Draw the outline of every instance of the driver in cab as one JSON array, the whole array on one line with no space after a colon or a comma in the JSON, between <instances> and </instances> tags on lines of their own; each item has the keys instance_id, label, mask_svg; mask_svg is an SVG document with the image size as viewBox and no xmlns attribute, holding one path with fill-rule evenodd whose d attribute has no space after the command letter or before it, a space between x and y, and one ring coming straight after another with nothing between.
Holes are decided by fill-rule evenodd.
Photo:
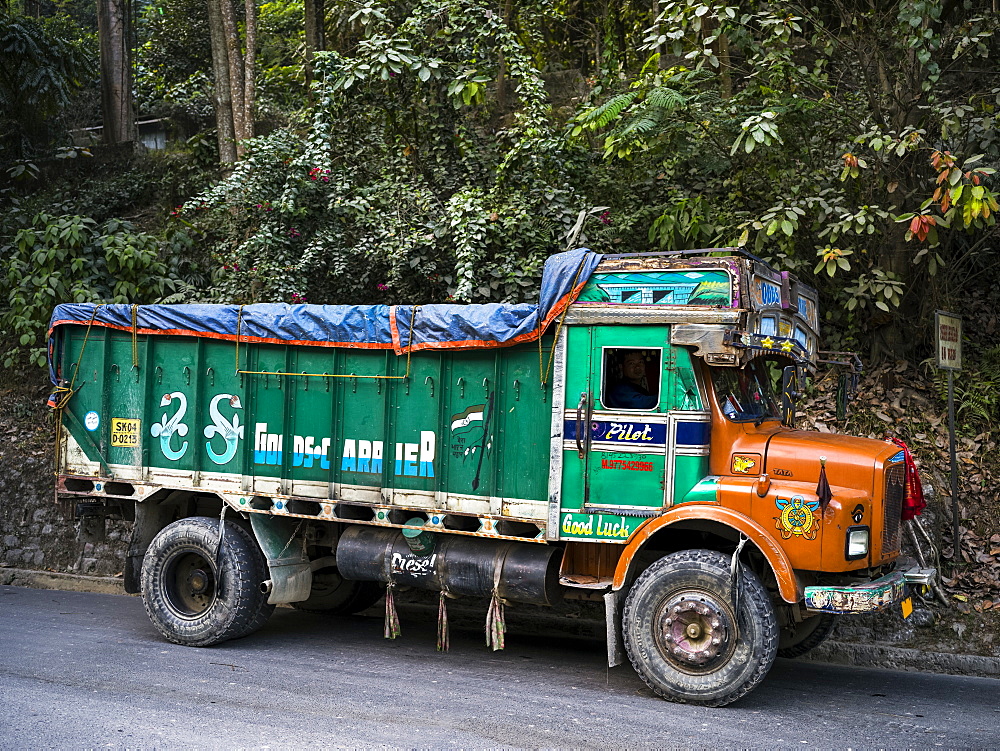
<instances>
[{"instance_id":1,"label":"driver in cab","mask_svg":"<svg viewBox=\"0 0 1000 751\"><path fill-rule=\"evenodd\" d=\"M622 378L608 392L606 402L609 407L625 409L654 409L657 404L657 396L649 391L646 376L646 362L642 352L638 350L628 350L623 357L621 365Z\"/></svg>"}]
</instances>

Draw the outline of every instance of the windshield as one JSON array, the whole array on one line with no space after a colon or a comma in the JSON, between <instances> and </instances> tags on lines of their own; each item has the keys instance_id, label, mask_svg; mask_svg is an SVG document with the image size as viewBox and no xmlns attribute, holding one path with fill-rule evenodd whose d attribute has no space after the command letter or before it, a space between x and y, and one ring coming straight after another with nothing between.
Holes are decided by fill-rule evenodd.
<instances>
[{"instance_id":1,"label":"windshield","mask_svg":"<svg viewBox=\"0 0 1000 751\"><path fill-rule=\"evenodd\" d=\"M780 420L780 413L773 393L771 376L767 364L758 358L741 369L726 368L712 367L712 381L718 401L726 417L734 422L755 422L771 419Z\"/></svg>"}]
</instances>

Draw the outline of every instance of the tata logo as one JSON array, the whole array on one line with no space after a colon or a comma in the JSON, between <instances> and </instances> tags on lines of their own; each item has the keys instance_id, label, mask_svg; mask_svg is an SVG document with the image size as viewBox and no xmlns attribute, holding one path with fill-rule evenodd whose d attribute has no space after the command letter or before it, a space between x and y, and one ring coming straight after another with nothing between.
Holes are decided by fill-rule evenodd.
<instances>
[{"instance_id":1,"label":"tata logo","mask_svg":"<svg viewBox=\"0 0 1000 751\"><path fill-rule=\"evenodd\" d=\"M774 475L784 477L792 477L793 475L792 470L778 468L774 468L772 471Z\"/></svg>"}]
</instances>

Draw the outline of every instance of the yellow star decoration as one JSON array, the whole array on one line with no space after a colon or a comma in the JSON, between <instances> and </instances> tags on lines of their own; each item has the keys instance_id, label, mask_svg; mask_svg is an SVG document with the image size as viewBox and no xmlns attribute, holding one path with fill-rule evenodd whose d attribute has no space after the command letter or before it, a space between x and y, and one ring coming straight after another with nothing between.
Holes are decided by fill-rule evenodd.
<instances>
[{"instance_id":1,"label":"yellow star decoration","mask_svg":"<svg viewBox=\"0 0 1000 751\"><path fill-rule=\"evenodd\" d=\"M794 344L791 340L787 340L780 345L780 349L787 353L792 351Z\"/></svg>"},{"instance_id":2,"label":"yellow star decoration","mask_svg":"<svg viewBox=\"0 0 1000 751\"><path fill-rule=\"evenodd\" d=\"M770 349L774 347L775 341L769 336L761 340L761 345L765 348Z\"/></svg>"}]
</instances>

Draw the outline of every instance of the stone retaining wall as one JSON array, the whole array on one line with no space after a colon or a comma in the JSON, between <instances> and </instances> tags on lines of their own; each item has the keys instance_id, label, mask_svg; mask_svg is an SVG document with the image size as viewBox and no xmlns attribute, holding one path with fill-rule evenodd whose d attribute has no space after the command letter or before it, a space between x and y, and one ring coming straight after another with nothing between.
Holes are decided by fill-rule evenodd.
<instances>
[{"instance_id":1,"label":"stone retaining wall","mask_svg":"<svg viewBox=\"0 0 1000 751\"><path fill-rule=\"evenodd\" d=\"M123 522L108 522L105 534L89 542L79 539L79 522L73 520L71 507L54 501L53 426L51 414L45 403L49 389L45 372L36 368L6 378L20 382L4 384L0 392L0 567L31 569L112 577L121 573L129 536L129 525Z\"/></svg>"}]
</instances>

